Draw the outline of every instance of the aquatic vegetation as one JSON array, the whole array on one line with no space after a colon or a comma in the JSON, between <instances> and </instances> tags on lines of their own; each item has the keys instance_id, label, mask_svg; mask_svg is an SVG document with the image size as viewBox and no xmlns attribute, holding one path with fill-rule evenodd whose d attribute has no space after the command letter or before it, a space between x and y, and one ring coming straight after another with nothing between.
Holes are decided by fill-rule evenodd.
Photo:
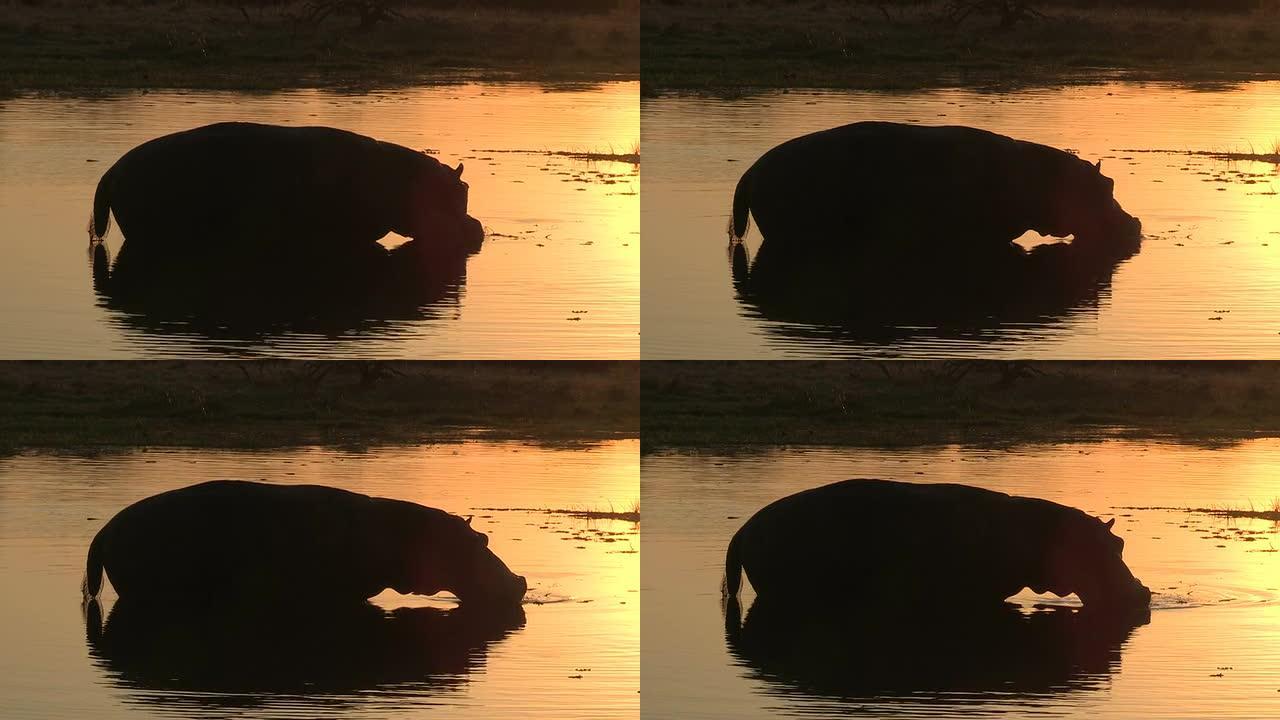
<instances>
[{"instance_id":1,"label":"aquatic vegetation","mask_svg":"<svg viewBox=\"0 0 1280 720\"><path fill-rule=\"evenodd\" d=\"M592 151L582 150L536 150L514 149L479 149L472 152L485 153L499 153L537 155L549 157L559 157L590 162L616 162L636 165L640 165L639 141L636 141L627 152L619 152L611 145L604 149Z\"/></svg>"},{"instance_id":2,"label":"aquatic vegetation","mask_svg":"<svg viewBox=\"0 0 1280 720\"><path fill-rule=\"evenodd\" d=\"M1197 157L1204 157L1226 161L1250 161L1275 164L1280 165L1280 140L1273 141L1273 145L1269 152L1257 152L1251 147L1246 151L1238 150L1234 151L1194 150L1144 149L1119 149L1114 152L1145 153L1179 155Z\"/></svg>"},{"instance_id":3,"label":"aquatic vegetation","mask_svg":"<svg viewBox=\"0 0 1280 720\"><path fill-rule=\"evenodd\" d=\"M1270 509L1257 509L1250 500L1247 508L1226 506L1194 507L1152 506L1117 506L1113 509L1142 510L1156 510L1209 515L1224 518L1244 518L1264 520L1280 523L1280 498L1272 500ZM1222 537L1217 534L1210 537Z\"/></svg>"},{"instance_id":4,"label":"aquatic vegetation","mask_svg":"<svg viewBox=\"0 0 1280 720\"><path fill-rule=\"evenodd\" d=\"M508 512L522 512L551 515L556 515L588 520L615 520L634 523L640 523L640 502L637 498L628 508L620 510L614 508L611 502L608 510L596 509L563 509L516 507L478 507L473 509L477 511Z\"/></svg>"}]
</instances>

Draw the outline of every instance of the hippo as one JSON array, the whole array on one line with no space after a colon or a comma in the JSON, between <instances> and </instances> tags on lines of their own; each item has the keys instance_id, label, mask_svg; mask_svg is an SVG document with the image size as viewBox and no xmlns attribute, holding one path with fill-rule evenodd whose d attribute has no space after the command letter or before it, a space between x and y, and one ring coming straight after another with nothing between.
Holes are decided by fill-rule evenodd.
<instances>
[{"instance_id":1,"label":"hippo","mask_svg":"<svg viewBox=\"0 0 1280 720\"><path fill-rule=\"evenodd\" d=\"M367 254L388 232L447 245L474 246L483 235L482 225L467 214L468 186L462 179L463 165L452 168L419 151L347 131L325 127L287 127L226 121L152 139L128 151L102 175L95 193L89 242L99 241L107 235L112 212L131 251L153 258L215 260L222 257L295 263L299 249L318 257L342 262L346 256Z\"/></svg>"},{"instance_id":2,"label":"hippo","mask_svg":"<svg viewBox=\"0 0 1280 720\"><path fill-rule=\"evenodd\" d=\"M215 480L151 496L122 509L95 535L87 554L84 592L87 601L99 595L104 569L121 600L164 598L206 602L211 605L276 604L306 597L318 603L361 603L388 588L407 594L433 595L447 589L465 605L501 607L519 604L527 588L525 578L514 574L488 547L487 536L471 528L469 520L411 502L369 496L330 487L311 485L277 485L247 481Z\"/></svg>"},{"instance_id":3,"label":"hippo","mask_svg":"<svg viewBox=\"0 0 1280 720\"><path fill-rule=\"evenodd\" d=\"M1141 223L1123 210L1113 195L1114 182L1101 173L1101 161L1090 163L1064 151L970 127L909 125L884 122L859 122L794 138L765 152L741 177L736 187L729 230L732 242L740 241L747 233L749 216L753 216L764 238L757 252L756 264L779 265L804 259L815 262L883 266L885 260L905 260L915 265L926 259L943 268L954 259L973 259L976 264L1022 251L1013 241L1029 231L1062 238L1073 236L1073 244L1103 258L1132 253L1140 239Z\"/></svg>"},{"instance_id":4,"label":"hippo","mask_svg":"<svg viewBox=\"0 0 1280 720\"><path fill-rule=\"evenodd\" d=\"M815 605L835 603L892 606L920 605L945 594L947 602L977 607L998 605L1027 586L1037 593L1076 594L1091 611L1123 613L1149 607L1151 592L1130 571L1122 559L1123 540L1112 533L1114 518L1106 523L1079 510L1045 500L1012 495L959 484L917 484L874 479L852 479L804 491L773 502L753 515L734 535L725 554L725 598L736 598L744 570L760 600Z\"/></svg>"}]
</instances>

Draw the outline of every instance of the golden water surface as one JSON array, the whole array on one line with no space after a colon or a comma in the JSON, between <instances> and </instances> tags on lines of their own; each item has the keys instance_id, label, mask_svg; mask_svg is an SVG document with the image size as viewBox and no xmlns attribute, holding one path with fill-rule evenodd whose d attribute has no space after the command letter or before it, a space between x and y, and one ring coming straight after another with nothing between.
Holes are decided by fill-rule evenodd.
<instances>
[{"instance_id":1,"label":"golden water surface","mask_svg":"<svg viewBox=\"0 0 1280 720\"><path fill-rule=\"evenodd\" d=\"M421 447L344 450L313 448L273 452L238 452L141 449L93 457L29 454L0 459L0 620L6 651L0 654L0 690L6 718L129 717L407 718L412 717L628 718L639 713L639 530L634 523L482 508L604 509L629 507L637 501L638 443L618 441L571 448L477 442ZM263 479L283 483L319 483L375 495L410 500L473 518L473 527L490 535L490 548L529 583L522 625L456 659L459 666L446 673L420 673L395 667L396 658L356 657L324 677L323 687L231 689L216 684L226 668L205 668L167 679L138 674L126 663L88 652L79 588L88 541L113 514L134 501L162 491L216 478ZM452 607L451 600L401 596L387 590L374 601L385 609L412 606ZM244 649L244 653L279 652L280 648ZM304 608L310 597L301 590L296 601ZM110 590L105 595L108 612L116 599ZM316 634L331 630L320 622Z\"/></svg>"},{"instance_id":2,"label":"golden water surface","mask_svg":"<svg viewBox=\"0 0 1280 720\"><path fill-rule=\"evenodd\" d=\"M643 571L643 716L696 718L841 717L856 709L868 717L967 717L991 715L1086 718L1260 718L1280 716L1280 526L1272 522L1166 510L1135 510L1131 506L1268 508L1280 495L1280 441L1262 440L1218 447L1118 441L1022 447L1003 450L951 447L900 450L764 449L751 455L659 454L642 459L642 493L649 520L645 527ZM868 690L837 667L823 667L821 655L792 659L789 672L728 649L719 600L725 549L734 532L761 506L797 491L857 476L920 482L955 482L1054 500L1116 521L1115 532L1125 540L1124 558L1134 574L1155 592L1149 622L1136 627L1102 654L1075 665L1061 662L1075 645L1089 646L1090 638L1045 645L1061 655L1025 658L1030 672L979 651L953 658L954 674L935 668L928 677L910 670L895 678L876 677L884 686ZM932 624L967 621L950 607L948 589L938 587ZM1079 605L1074 596L1035 598L1025 589L1018 602ZM993 666L986 688L951 680L982 677L985 663ZM844 662L860 650L857 644L829 650ZM1030 689L1008 680L1036 678ZM876 668L877 657L858 659L868 667ZM847 598L851 614L857 612L856 598ZM754 599L749 588L743 594L744 606Z\"/></svg>"},{"instance_id":3,"label":"golden water surface","mask_svg":"<svg viewBox=\"0 0 1280 720\"><path fill-rule=\"evenodd\" d=\"M639 340L639 167L630 162L588 161L548 152L633 153L639 141L638 82L617 83L552 88L534 84L462 84L369 93L302 91L261 94L168 91L134 92L100 98L27 97L0 101L0 357L49 359L275 355L320 357L573 358L636 358ZM484 248L468 262L465 275L435 302L389 316L306 317L261 324L117 309L94 294L86 254L86 224L98 178L120 155L148 139L209 123L236 120L291 125L329 125L432 152L444 163L464 162L472 214L490 231ZM107 238L113 252L122 243L118 227Z\"/></svg>"},{"instance_id":4,"label":"golden water surface","mask_svg":"<svg viewBox=\"0 0 1280 720\"><path fill-rule=\"evenodd\" d=\"M1193 88L1164 84L1117 83L996 93L958 90L893 93L809 91L773 92L730 101L695 96L642 99L642 127L650 165L642 216L646 244L643 259L644 358L1015 356L1021 358L1252 358L1280 356L1280 179L1275 164L1143 151L1223 151L1273 153L1280 142L1280 82ZM1142 220L1145 238L1140 254L1118 267L1110 287L1102 287L1096 298L1034 318L970 324L960 328L919 324L868 334L787 318L769 317L735 300L725 253L727 224L736 180L762 153L785 140L818 130L863 120L969 125L1078 152L1115 180L1115 195L1125 209ZM761 236L754 230L747 235L747 248L758 248ZM929 197L919 197L920 213L930 213ZM927 178L930 167L910 168Z\"/></svg>"}]
</instances>

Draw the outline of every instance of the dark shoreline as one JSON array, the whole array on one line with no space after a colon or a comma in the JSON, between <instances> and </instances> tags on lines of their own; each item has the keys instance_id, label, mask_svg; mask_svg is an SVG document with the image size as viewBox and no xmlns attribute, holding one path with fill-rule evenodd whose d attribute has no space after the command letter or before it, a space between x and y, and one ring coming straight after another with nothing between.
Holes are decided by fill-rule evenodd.
<instances>
[{"instance_id":1,"label":"dark shoreline","mask_svg":"<svg viewBox=\"0 0 1280 720\"><path fill-rule=\"evenodd\" d=\"M356 92L471 80L537 82L551 86L639 79L639 5L599 12L567 11L532 12L498 7L405 7L397 17L362 28L357 18L336 14L316 23L301 21L306 3L261 4L258 10L202 0L159 2L45 0L30 2L0 0L0 97L47 93L87 95L134 90L166 89L259 91L322 88Z\"/></svg>"},{"instance_id":2,"label":"dark shoreline","mask_svg":"<svg viewBox=\"0 0 1280 720\"><path fill-rule=\"evenodd\" d=\"M461 441L466 439L519 440L567 447L639 436L638 366L629 362L442 362L254 361L0 362L0 456L24 451L97 452L148 446L248 449L317 445L362 446Z\"/></svg>"},{"instance_id":3,"label":"dark shoreline","mask_svg":"<svg viewBox=\"0 0 1280 720\"><path fill-rule=\"evenodd\" d=\"M718 0L685 0L677 3L654 0L642 16L643 97L688 93L734 98L772 89L916 90L960 87L996 91L1023 88L1095 83L1109 79L1173 82L1194 86L1280 78L1280 12L1275 7L1243 12L1214 12L1075 3L1068 0L1035 3L1044 15L1001 28L996 17L976 13L959 24L946 19L946 3L937 1L845 5L809 0L787 3L787 12L775 12L769 3L744 0L728 5Z\"/></svg>"},{"instance_id":4,"label":"dark shoreline","mask_svg":"<svg viewBox=\"0 0 1280 720\"><path fill-rule=\"evenodd\" d=\"M782 446L914 447L959 444L998 448L1037 444L1114 439L1138 439L1216 445L1263 437L1280 437L1280 364L1261 362L1013 362L993 361L824 363L804 361L762 361L753 363L646 361L642 370L642 452L752 452Z\"/></svg>"}]
</instances>

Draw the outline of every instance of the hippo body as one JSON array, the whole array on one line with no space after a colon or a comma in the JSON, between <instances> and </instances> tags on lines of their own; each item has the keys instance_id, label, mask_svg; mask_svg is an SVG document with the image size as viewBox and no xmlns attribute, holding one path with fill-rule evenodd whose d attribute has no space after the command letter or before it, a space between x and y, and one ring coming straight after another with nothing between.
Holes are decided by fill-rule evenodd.
<instances>
[{"instance_id":1,"label":"hippo body","mask_svg":"<svg viewBox=\"0 0 1280 720\"><path fill-rule=\"evenodd\" d=\"M1109 531L1112 526L1079 510L1040 499L1015 496L963 485L905 483L882 480L854 479L808 490L778 500L753 515L733 537L726 555L726 589L731 599L736 596L744 570L760 600L775 602L911 605L927 602L927 598L945 596L949 604L998 605L1025 587L1062 596L1075 592L1088 607L1148 607L1151 592L1134 577L1122 560L1123 541Z\"/></svg>"},{"instance_id":2,"label":"hippo body","mask_svg":"<svg viewBox=\"0 0 1280 720\"><path fill-rule=\"evenodd\" d=\"M95 535L87 555L85 591L89 599L98 595L104 569L122 600L180 599L186 602L208 601L212 604L291 601L302 598L337 603L362 602L389 587L399 592L432 595L447 589L465 603L515 605L523 596L527 584L487 548L487 536L471 529L469 522L443 511L404 501L372 497L329 487L306 485L282 485L226 480L204 483L148 497L121 510Z\"/></svg>"},{"instance_id":3,"label":"hippo body","mask_svg":"<svg viewBox=\"0 0 1280 720\"><path fill-rule=\"evenodd\" d=\"M741 177L734 196L731 236L740 240L746 233L750 213L764 237L756 256L756 265L768 268L805 260L831 263L856 257L864 261L897 258L917 267L928 257L943 265L952 258L989 258L1002 263L1022 252L1012 241L1030 230L1057 237L1075 236L1072 243L1106 256L1131 253L1140 233L1140 223L1122 210L1112 195L1113 181L1100 173L1102 168L1061 150L973 128L956 126L931 127L881 122L861 122L797 137L767 151Z\"/></svg>"},{"instance_id":4,"label":"hippo body","mask_svg":"<svg viewBox=\"0 0 1280 720\"><path fill-rule=\"evenodd\" d=\"M110 213L114 213L130 252L153 258L246 259L296 264L300 250L326 259L375 251L375 242L392 231L419 240L474 246L476 236L484 236L479 222L467 215L467 184L461 180L462 165L453 169L418 151L346 131L323 127L285 127L229 121L155 138L126 152L101 178L95 196L90 240L103 238L108 230Z\"/></svg>"}]
</instances>

